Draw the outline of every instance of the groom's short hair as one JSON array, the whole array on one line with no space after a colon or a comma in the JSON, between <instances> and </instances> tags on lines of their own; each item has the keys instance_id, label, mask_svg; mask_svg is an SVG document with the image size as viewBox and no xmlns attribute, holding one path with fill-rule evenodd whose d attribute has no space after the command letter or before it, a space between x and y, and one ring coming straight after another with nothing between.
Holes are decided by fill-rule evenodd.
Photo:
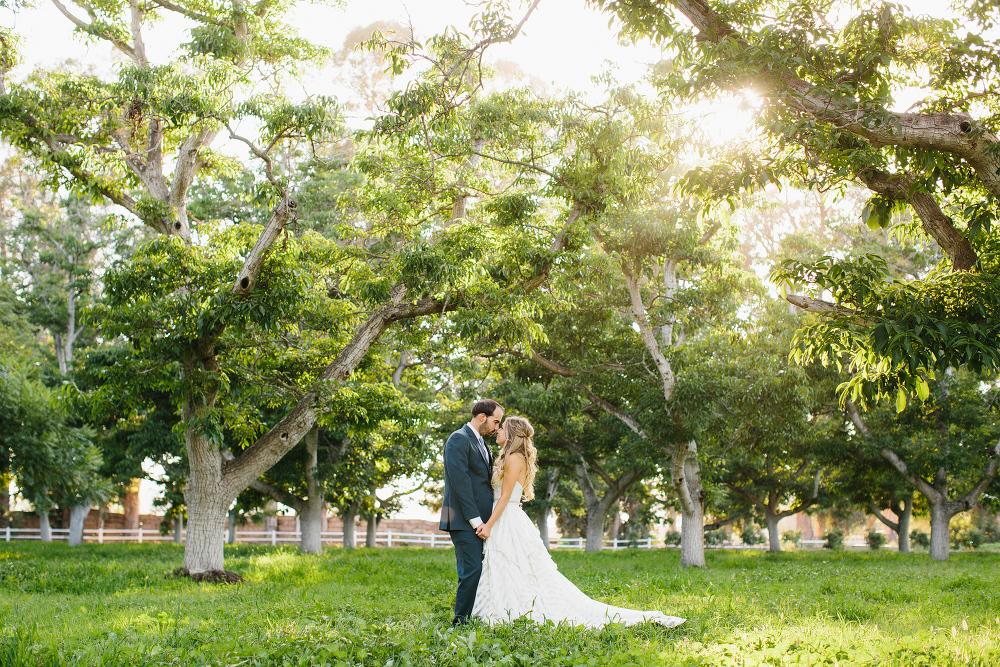
<instances>
[{"instance_id":1,"label":"groom's short hair","mask_svg":"<svg viewBox=\"0 0 1000 667\"><path fill-rule=\"evenodd\" d=\"M472 409L472 417L474 418L479 414L483 414L487 416L492 416L498 408L502 409L502 406L496 401L492 399L482 399L475 403Z\"/></svg>"}]
</instances>

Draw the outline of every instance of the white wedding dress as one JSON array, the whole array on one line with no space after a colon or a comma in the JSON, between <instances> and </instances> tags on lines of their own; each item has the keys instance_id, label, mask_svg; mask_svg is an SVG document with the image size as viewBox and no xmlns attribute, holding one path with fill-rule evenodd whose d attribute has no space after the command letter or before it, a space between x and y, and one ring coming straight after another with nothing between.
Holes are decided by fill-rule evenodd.
<instances>
[{"instance_id":1,"label":"white wedding dress","mask_svg":"<svg viewBox=\"0 0 1000 667\"><path fill-rule=\"evenodd\" d=\"M521 483L517 482L507 506L492 528L490 537L486 539L482 575L478 586L473 613L491 625L510 621L523 616L537 622L552 621L597 628L614 622L629 625L650 621L672 628L682 623L686 619L666 615L658 611L640 611L611 606L589 598L558 571L532 521L519 506L522 493ZM494 490L494 504L499 500L501 493L500 482Z\"/></svg>"}]
</instances>

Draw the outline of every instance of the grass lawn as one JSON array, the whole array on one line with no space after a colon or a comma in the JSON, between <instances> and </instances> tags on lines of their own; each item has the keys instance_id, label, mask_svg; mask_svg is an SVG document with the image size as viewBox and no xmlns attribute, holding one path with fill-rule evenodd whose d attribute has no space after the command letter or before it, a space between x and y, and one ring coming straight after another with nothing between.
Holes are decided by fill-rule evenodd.
<instances>
[{"instance_id":1,"label":"grass lawn","mask_svg":"<svg viewBox=\"0 0 1000 667\"><path fill-rule=\"evenodd\" d=\"M519 622L493 629L474 624L455 633L448 632L455 581L452 550L388 549L347 551L331 548L322 556L300 556L294 548L239 546L226 549L227 567L246 576L248 583L226 587L163 577L182 562L182 548L171 544L82 545L22 543L0 546L0 666L41 665L477 665L901 665L1000 665L1000 553L960 553L947 563L930 562L926 555L885 552L802 552L773 555L757 552L708 552L708 570L681 570L677 551L600 553L556 552L559 568L589 595L616 605L659 610L689 619L681 627L669 630L653 625L597 631Z\"/></svg>"}]
</instances>

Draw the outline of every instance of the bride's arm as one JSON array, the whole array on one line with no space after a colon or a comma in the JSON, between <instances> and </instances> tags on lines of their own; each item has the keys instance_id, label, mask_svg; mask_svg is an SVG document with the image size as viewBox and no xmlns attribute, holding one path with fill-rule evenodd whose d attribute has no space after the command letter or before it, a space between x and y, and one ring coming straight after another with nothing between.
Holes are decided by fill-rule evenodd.
<instances>
[{"instance_id":1,"label":"bride's arm","mask_svg":"<svg viewBox=\"0 0 1000 667\"><path fill-rule=\"evenodd\" d=\"M505 509L514 490L516 484L525 468L525 462L523 456L515 453L508 462L503 476L501 494L488 521L477 529L477 534L484 538L489 537L491 529Z\"/></svg>"}]
</instances>

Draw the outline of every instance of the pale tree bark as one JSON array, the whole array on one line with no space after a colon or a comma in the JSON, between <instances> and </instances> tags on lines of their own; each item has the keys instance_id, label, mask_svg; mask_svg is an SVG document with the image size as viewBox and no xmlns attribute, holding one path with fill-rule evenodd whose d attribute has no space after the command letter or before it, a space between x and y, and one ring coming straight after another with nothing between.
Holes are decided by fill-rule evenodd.
<instances>
[{"instance_id":1,"label":"pale tree bark","mask_svg":"<svg viewBox=\"0 0 1000 667\"><path fill-rule=\"evenodd\" d=\"M324 494L317 476L318 460L318 441L319 427L315 425L305 437L306 453L306 474L307 496L305 505L299 513L301 534L300 551L304 553L322 554L322 531L325 514Z\"/></svg>"},{"instance_id":2,"label":"pale tree bark","mask_svg":"<svg viewBox=\"0 0 1000 667\"><path fill-rule=\"evenodd\" d=\"M616 478L612 478L598 463L586 461L578 448L570 447L571 451L577 455L579 462L574 466L587 510L587 530L585 551L590 552L602 551L603 546L604 526L609 510L642 475L637 468L628 468ZM588 472L588 467L596 472L604 481L607 489L602 496L598 493Z\"/></svg>"},{"instance_id":3,"label":"pale tree bark","mask_svg":"<svg viewBox=\"0 0 1000 667\"><path fill-rule=\"evenodd\" d=\"M372 513L367 517L366 530L366 548L377 548L377 528L381 518L381 515L377 513Z\"/></svg>"},{"instance_id":4,"label":"pale tree bark","mask_svg":"<svg viewBox=\"0 0 1000 667\"><path fill-rule=\"evenodd\" d=\"M764 514L769 538L769 552L781 552L782 548L778 525L781 519L795 514L811 506L818 499L822 469L818 469L814 474L811 494L785 510L779 509L787 494L784 490L771 488L765 497L761 498L752 494L745 489L731 484L727 485L731 490L745 499L755 506ZM799 478L808 468L809 462L805 461L801 463L797 469L791 473L791 479ZM776 475L772 458L767 455L766 460L768 478L774 479Z\"/></svg>"},{"instance_id":5,"label":"pale tree bark","mask_svg":"<svg viewBox=\"0 0 1000 667\"><path fill-rule=\"evenodd\" d=\"M85 504L82 503L71 507L71 517L70 521L68 542L70 546L75 546L82 543L84 527L85 521L91 510L89 502Z\"/></svg>"},{"instance_id":6,"label":"pale tree bark","mask_svg":"<svg viewBox=\"0 0 1000 667\"><path fill-rule=\"evenodd\" d=\"M184 528L182 515L179 513L174 516L173 537L173 542L180 545L183 541L183 528Z\"/></svg>"},{"instance_id":7,"label":"pale tree bark","mask_svg":"<svg viewBox=\"0 0 1000 667\"><path fill-rule=\"evenodd\" d=\"M43 512L36 512L39 518L40 540L42 542L52 542L52 536L49 518L49 513L47 510Z\"/></svg>"},{"instance_id":8,"label":"pale tree bark","mask_svg":"<svg viewBox=\"0 0 1000 667\"><path fill-rule=\"evenodd\" d=\"M677 443L672 450L671 470L672 484L680 502L682 515L681 565L689 567L705 567L704 544L704 498L697 455L697 442L693 440L685 443Z\"/></svg>"},{"instance_id":9,"label":"pale tree bark","mask_svg":"<svg viewBox=\"0 0 1000 667\"><path fill-rule=\"evenodd\" d=\"M381 517L378 511L379 501L377 494L377 489L373 484L369 490L369 504L372 509L367 515L366 520L366 548L376 548L377 544L376 539L376 535L377 527Z\"/></svg>"},{"instance_id":10,"label":"pale tree bark","mask_svg":"<svg viewBox=\"0 0 1000 667\"><path fill-rule=\"evenodd\" d=\"M356 549L355 521L362 501L355 501L342 510L341 516L343 524L343 547L346 549Z\"/></svg>"},{"instance_id":11,"label":"pale tree bark","mask_svg":"<svg viewBox=\"0 0 1000 667\"><path fill-rule=\"evenodd\" d=\"M234 506L230 510L228 516L227 544L236 544L236 539L237 523L239 512L236 506Z\"/></svg>"},{"instance_id":12,"label":"pale tree bark","mask_svg":"<svg viewBox=\"0 0 1000 667\"><path fill-rule=\"evenodd\" d=\"M306 453L305 457L307 497L303 498L256 479L250 487L294 509L299 520L300 540L300 552L305 553L322 553L322 533L325 505L325 501L321 483L316 476L318 461L318 441L319 427L315 424L304 438Z\"/></svg>"},{"instance_id":13,"label":"pale tree bark","mask_svg":"<svg viewBox=\"0 0 1000 667\"><path fill-rule=\"evenodd\" d=\"M128 530L135 530L139 528L140 516L139 489L140 479L132 479L125 492L121 497L121 502L124 512L124 528Z\"/></svg>"},{"instance_id":14,"label":"pale tree bark","mask_svg":"<svg viewBox=\"0 0 1000 667\"><path fill-rule=\"evenodd\" d=\"M542 506L538 513L537 521L539 530L540 537L547 550L550 548L549 525L549 519L552 507L552 502L558 489L558 482L560 474L560 469L554 466L548 470L546 490L542 502Z\"/></svg>"},{"instance_id":15,"label":"pale tree bark","mask_svg":"<svg viewBox=\"0 0 1000 667\"><path fill-rule=\"evenodd\" d=\"M898 551L902 553L911 553L909 532L914 498L912 492L901 501L894 501L890 503L890 508L898 519L893 521L884 515L875 503L869 504L869 511L882 523L894 531L897 535Z\"/></svg>"},{"instance_id":16,"label":"pale tree bark","mask_svg":"<svg viewBox=\"0 0 1000 667\"><path fill-rule=\"evenodd\" d=\"M948 470L941 468L937 471L933 480L929 481L911 472L901 457L888 447L883 448L879 453L899 474L917 489L926 499L930 507L931 523L930 556L933 560L949 560L950 520L956 515L972 508L1000 469L1000 440L993 447L992 454L982 474L967 492L953 499L949 497ZM860 433L866 437L870 437L870 432L853 402L847 401L847 413Z\"/></svg>"}]
</instances>

